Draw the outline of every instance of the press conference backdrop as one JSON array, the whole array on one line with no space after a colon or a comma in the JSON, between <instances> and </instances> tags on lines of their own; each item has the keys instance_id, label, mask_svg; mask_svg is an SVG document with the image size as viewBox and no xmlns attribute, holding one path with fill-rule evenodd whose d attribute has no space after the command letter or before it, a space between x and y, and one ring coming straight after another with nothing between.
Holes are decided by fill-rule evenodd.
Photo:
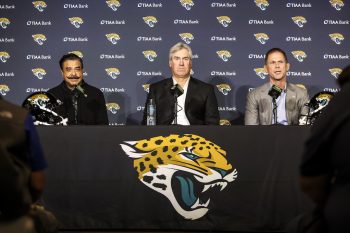
<instances>
[{"instance_id":1,"label":"press conference backdrop","mask_svg":"<svg viewBox=\"0 0 350 233\"><path fill-rule=\"evenodd\" d=\"M0 7L0 93L8 100L20 104L33 92L46 91L62 81L58 62L63 54L73 52L83 58L85 80L100 89L105 95L111 125L139 124L141 118L149 84L171 75L168 64L168 49L174 44L181 41L191 46L193 50L193 76L204 81L215 85L222 124L235 124L242 123L247 92L267 81L267 74L263 69L264 55L271 47L280 47L286 51L291 67L288 76L290 82L304 85L311 95L324 90L337 92L336 78L345 66L350 63L350 3L343 0L247 0L121 0L94 1L82 0L47 0L43 1L1 0Z\"/></svg>"}]
</instances>

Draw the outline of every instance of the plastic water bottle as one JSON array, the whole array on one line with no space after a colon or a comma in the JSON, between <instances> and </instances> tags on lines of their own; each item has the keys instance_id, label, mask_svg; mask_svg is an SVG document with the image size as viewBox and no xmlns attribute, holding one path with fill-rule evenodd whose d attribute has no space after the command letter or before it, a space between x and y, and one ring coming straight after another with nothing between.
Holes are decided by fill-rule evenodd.
<instances>
[{"instance_id":1,"label":"plastic water bottle","mask_svg":"<svg viewBox=\"0 0 350 233\"><path fill-rule=\"evenodd\" d=\"M156 125L156 107L155 103L153 99L149 99L149 101L147 107L147 125Z\"/></svg>"}]
</instances>

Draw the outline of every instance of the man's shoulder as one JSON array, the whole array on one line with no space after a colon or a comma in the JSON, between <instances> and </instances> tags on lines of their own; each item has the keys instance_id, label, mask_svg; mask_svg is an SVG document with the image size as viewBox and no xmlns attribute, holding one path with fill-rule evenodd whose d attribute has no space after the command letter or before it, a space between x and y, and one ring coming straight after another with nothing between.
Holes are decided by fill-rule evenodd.
<instances>
[{"instance_id":1,"label":"man's shoulder","mask_svg":"<svg viewBox=\"0 0 350 233\"><path fill-rule=\"evenodd\" d=\"M48 90L48 92L52 94L56 94L61 91L63 87L62 88L62 83L60 83L60 84Z\"/></svg>"},{"instance_id":2,"label":"man's shoulder","mask_svg":"<svg viewBox=\"0 0 350 233\"><path fill-rule=\"evenodd\" d=\"M265 83L257 87L255 87L252 91L251 89L250 93L258 94L257 93L265 92L265 91L270 89L270 83L266 82L268 83Z\"/></svg>"},{"instance_id":3,"label":"man's shoulder","mask_svg":"<svg viewBox=\"0 0 350 233\"><path fill-rule=\"evenodd\" d=\"M191 77L190 80L190 85L191 83L197 85L198 87L212 89L214 86L211 84L195 78Z\"/></svg>"},{"instance_id":4,"label":"man's shoulder","mask_svg":"<svg viewBox=\"0 0 350 233\"><path fill-rule=\"evenodd\" d=\"M307 89L306 88L296 84L291 83L287 83L287 89L291 90L295 92L307 93Z\"/></svg>"}]
</instances>

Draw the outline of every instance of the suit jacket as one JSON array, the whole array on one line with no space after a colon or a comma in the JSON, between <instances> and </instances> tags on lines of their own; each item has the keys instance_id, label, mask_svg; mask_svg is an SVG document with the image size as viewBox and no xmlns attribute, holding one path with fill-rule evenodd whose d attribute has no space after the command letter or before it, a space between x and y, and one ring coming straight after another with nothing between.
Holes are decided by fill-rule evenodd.
<instances>
[{"instance_id":1,"label":"suit jacket","mask_svg":"<svg viewBox=\"0 0 350 233\"><path fill-rule=\"evenodd\" d=\"M246 108L245 115L245 125L271 125L273 117L272 108L272 97L268 95L268 93L271 87L269 82L257 88L248 93L247 98ZM307 90L290 83L287 83L286 90L286 101L285 103L287 120L289 125L299 125L299 117L302 115L306 115L308 110L305 105L309 100Z\"/></svg>"},{"instance_id":2,"label":"suit jacket","mask_svg":"<svg viewBox=\"0 0 350 233\"><path fill-rule=\"evenodd\" d=\"M192 77L190 77L185 103L185 113L191 125L218 125L220 120L217 101L213 86ZM174 97L170 91L170 89L173 85L173 78L168 78L150 85L149 93L146 102L142 124L146 125L147 111L147 104L150 98L154 99L156 106L156 121L157 125L170 125L174 119Z\"/></svg>"}]
</instances>

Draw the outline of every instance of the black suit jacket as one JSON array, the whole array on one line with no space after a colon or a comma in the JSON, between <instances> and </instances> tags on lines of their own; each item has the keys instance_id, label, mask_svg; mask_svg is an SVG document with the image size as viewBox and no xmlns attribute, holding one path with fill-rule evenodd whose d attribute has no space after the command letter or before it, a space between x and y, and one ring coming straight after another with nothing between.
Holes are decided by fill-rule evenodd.
<instances>
[{"instance_id":1,"label":"black suit jacket","mask_svg":"<svg viewBox=\"0 0 350 233\"><path fill-rule=\"evenodd\" d=\"M218 125L220 120L217 101L213 86L192 77L190 77L185 103L185 113L191 125ZM156 121L157 125L170 125L174 119L174 98L169 89L173 86L173 82L172 78L168 78L150 85L149 92L144 110L143 121L142 123L145 125L147 116L147 104L150 98L155 99L156 109Z\"/></svg>"}]
</instances>

